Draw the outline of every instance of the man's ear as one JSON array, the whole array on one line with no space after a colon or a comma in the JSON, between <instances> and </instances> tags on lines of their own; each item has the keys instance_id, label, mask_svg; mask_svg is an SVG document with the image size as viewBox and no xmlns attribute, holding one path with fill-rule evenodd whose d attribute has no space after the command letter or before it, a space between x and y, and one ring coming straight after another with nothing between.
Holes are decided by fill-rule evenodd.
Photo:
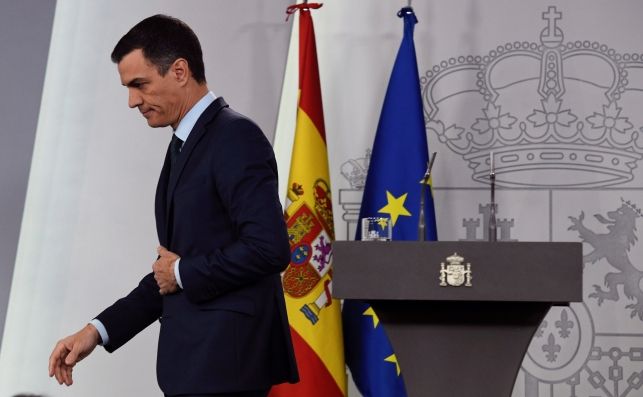
<instances>
[{"instance_id":1,"label":"man's ear","mask_svg":"<svg viewBox=\"0 0 643 397\"><path fill-rule=\"evenodd\" d=\"M191 72L189 68L188 62L183 58L177 58L171 66L170 70L173 74L177 82L182 85L187 83L191 75Z\"/></svg>"}]
</instances>

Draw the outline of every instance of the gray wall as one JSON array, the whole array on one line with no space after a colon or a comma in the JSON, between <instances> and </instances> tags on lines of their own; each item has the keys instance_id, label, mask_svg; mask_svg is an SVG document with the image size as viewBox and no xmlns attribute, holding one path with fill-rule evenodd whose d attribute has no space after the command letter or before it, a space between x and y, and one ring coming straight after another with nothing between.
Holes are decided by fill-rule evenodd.
<instances>
[{"instance_id":1,"label":"gray wall","mask_svg":"<svg viewBox=\"0 0 643 397\"><path fill-rule=\"evenodd\" d=\"M56 0L5 0L0 3L0 85L2 92L0 99L0 137L3 142L0 146L0 342L1 344L20 228L43 85Z\"/></svg>"}]
</instances>

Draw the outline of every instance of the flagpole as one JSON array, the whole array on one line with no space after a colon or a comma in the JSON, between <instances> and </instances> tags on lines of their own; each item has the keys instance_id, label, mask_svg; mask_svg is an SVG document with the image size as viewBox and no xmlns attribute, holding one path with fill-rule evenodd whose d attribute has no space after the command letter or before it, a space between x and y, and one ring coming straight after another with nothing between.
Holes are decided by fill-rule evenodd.
<instances>
[{"instance_id":1,"label":"flagpole","mask_svg":"<svg viewBox=\"0 0 643 397\"><path fill-rule=\"evenodd\" d=\"M428 164L427 169L424 176L420 182L422 184L421 188L420 205L418 224L418 241L426 241L426 231L425 208L426 204L425 203L426 187L429 183L431 176L432 169L433 165L437 152L433 152L430 160Z\"/></svg>"}]
</instances>

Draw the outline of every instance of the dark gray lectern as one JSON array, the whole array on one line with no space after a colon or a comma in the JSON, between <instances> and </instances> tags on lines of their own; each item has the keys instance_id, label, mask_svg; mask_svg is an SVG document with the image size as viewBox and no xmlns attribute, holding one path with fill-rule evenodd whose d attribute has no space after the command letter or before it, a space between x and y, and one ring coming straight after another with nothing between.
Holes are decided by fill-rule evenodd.
<instances>
[{"instance_id":1,"label":"dark gray lectern","mask_svg":"<svg viewBox=\"0 0 643 397\"><path fill-rule=\"evenodd\" d=\"M333 244L334 268L333 293L336 298L368 300L385 327L401 368L409 397L510 397L521 362L535 331L552 305L564 305L582 300L582 243L516 242L412 242L402 241L386 242L338 241Z\"/></svg>"}]
</instances>

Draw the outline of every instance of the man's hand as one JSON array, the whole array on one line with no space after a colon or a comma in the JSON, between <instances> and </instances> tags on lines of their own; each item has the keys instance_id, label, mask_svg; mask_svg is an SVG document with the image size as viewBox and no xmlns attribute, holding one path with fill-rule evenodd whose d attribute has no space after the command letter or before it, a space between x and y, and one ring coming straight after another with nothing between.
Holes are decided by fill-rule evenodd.
<instances>
[{"instance_id":1,"label":"man's hand","mask_svg":"<svg viewBox=\"0 0 643 397\"><path fill-rule=\"evenodd\" d=\"M164 295L176 292L178 289L174 271L175 261L180 258L178 255L168 250L161 245L157 250L159 257L154 263L152 268L154 273L154 277L159 287L159 294Z\"/></svg>"},{"instance_id":2,"label":"man's hand","mask_svg":"<svg viewBox=\"0 0 643 397\"><path fill-rule=\"evenodd\" d=\"M79 362L91 353L101 340L98 332L93 325L87 324L85 327L76 333L61 340L57 343L49 358L49 377L54 376L60 385L64 384L68 386L73 385L72 373L73 367Z\"/></svg>"}]
</instances>

